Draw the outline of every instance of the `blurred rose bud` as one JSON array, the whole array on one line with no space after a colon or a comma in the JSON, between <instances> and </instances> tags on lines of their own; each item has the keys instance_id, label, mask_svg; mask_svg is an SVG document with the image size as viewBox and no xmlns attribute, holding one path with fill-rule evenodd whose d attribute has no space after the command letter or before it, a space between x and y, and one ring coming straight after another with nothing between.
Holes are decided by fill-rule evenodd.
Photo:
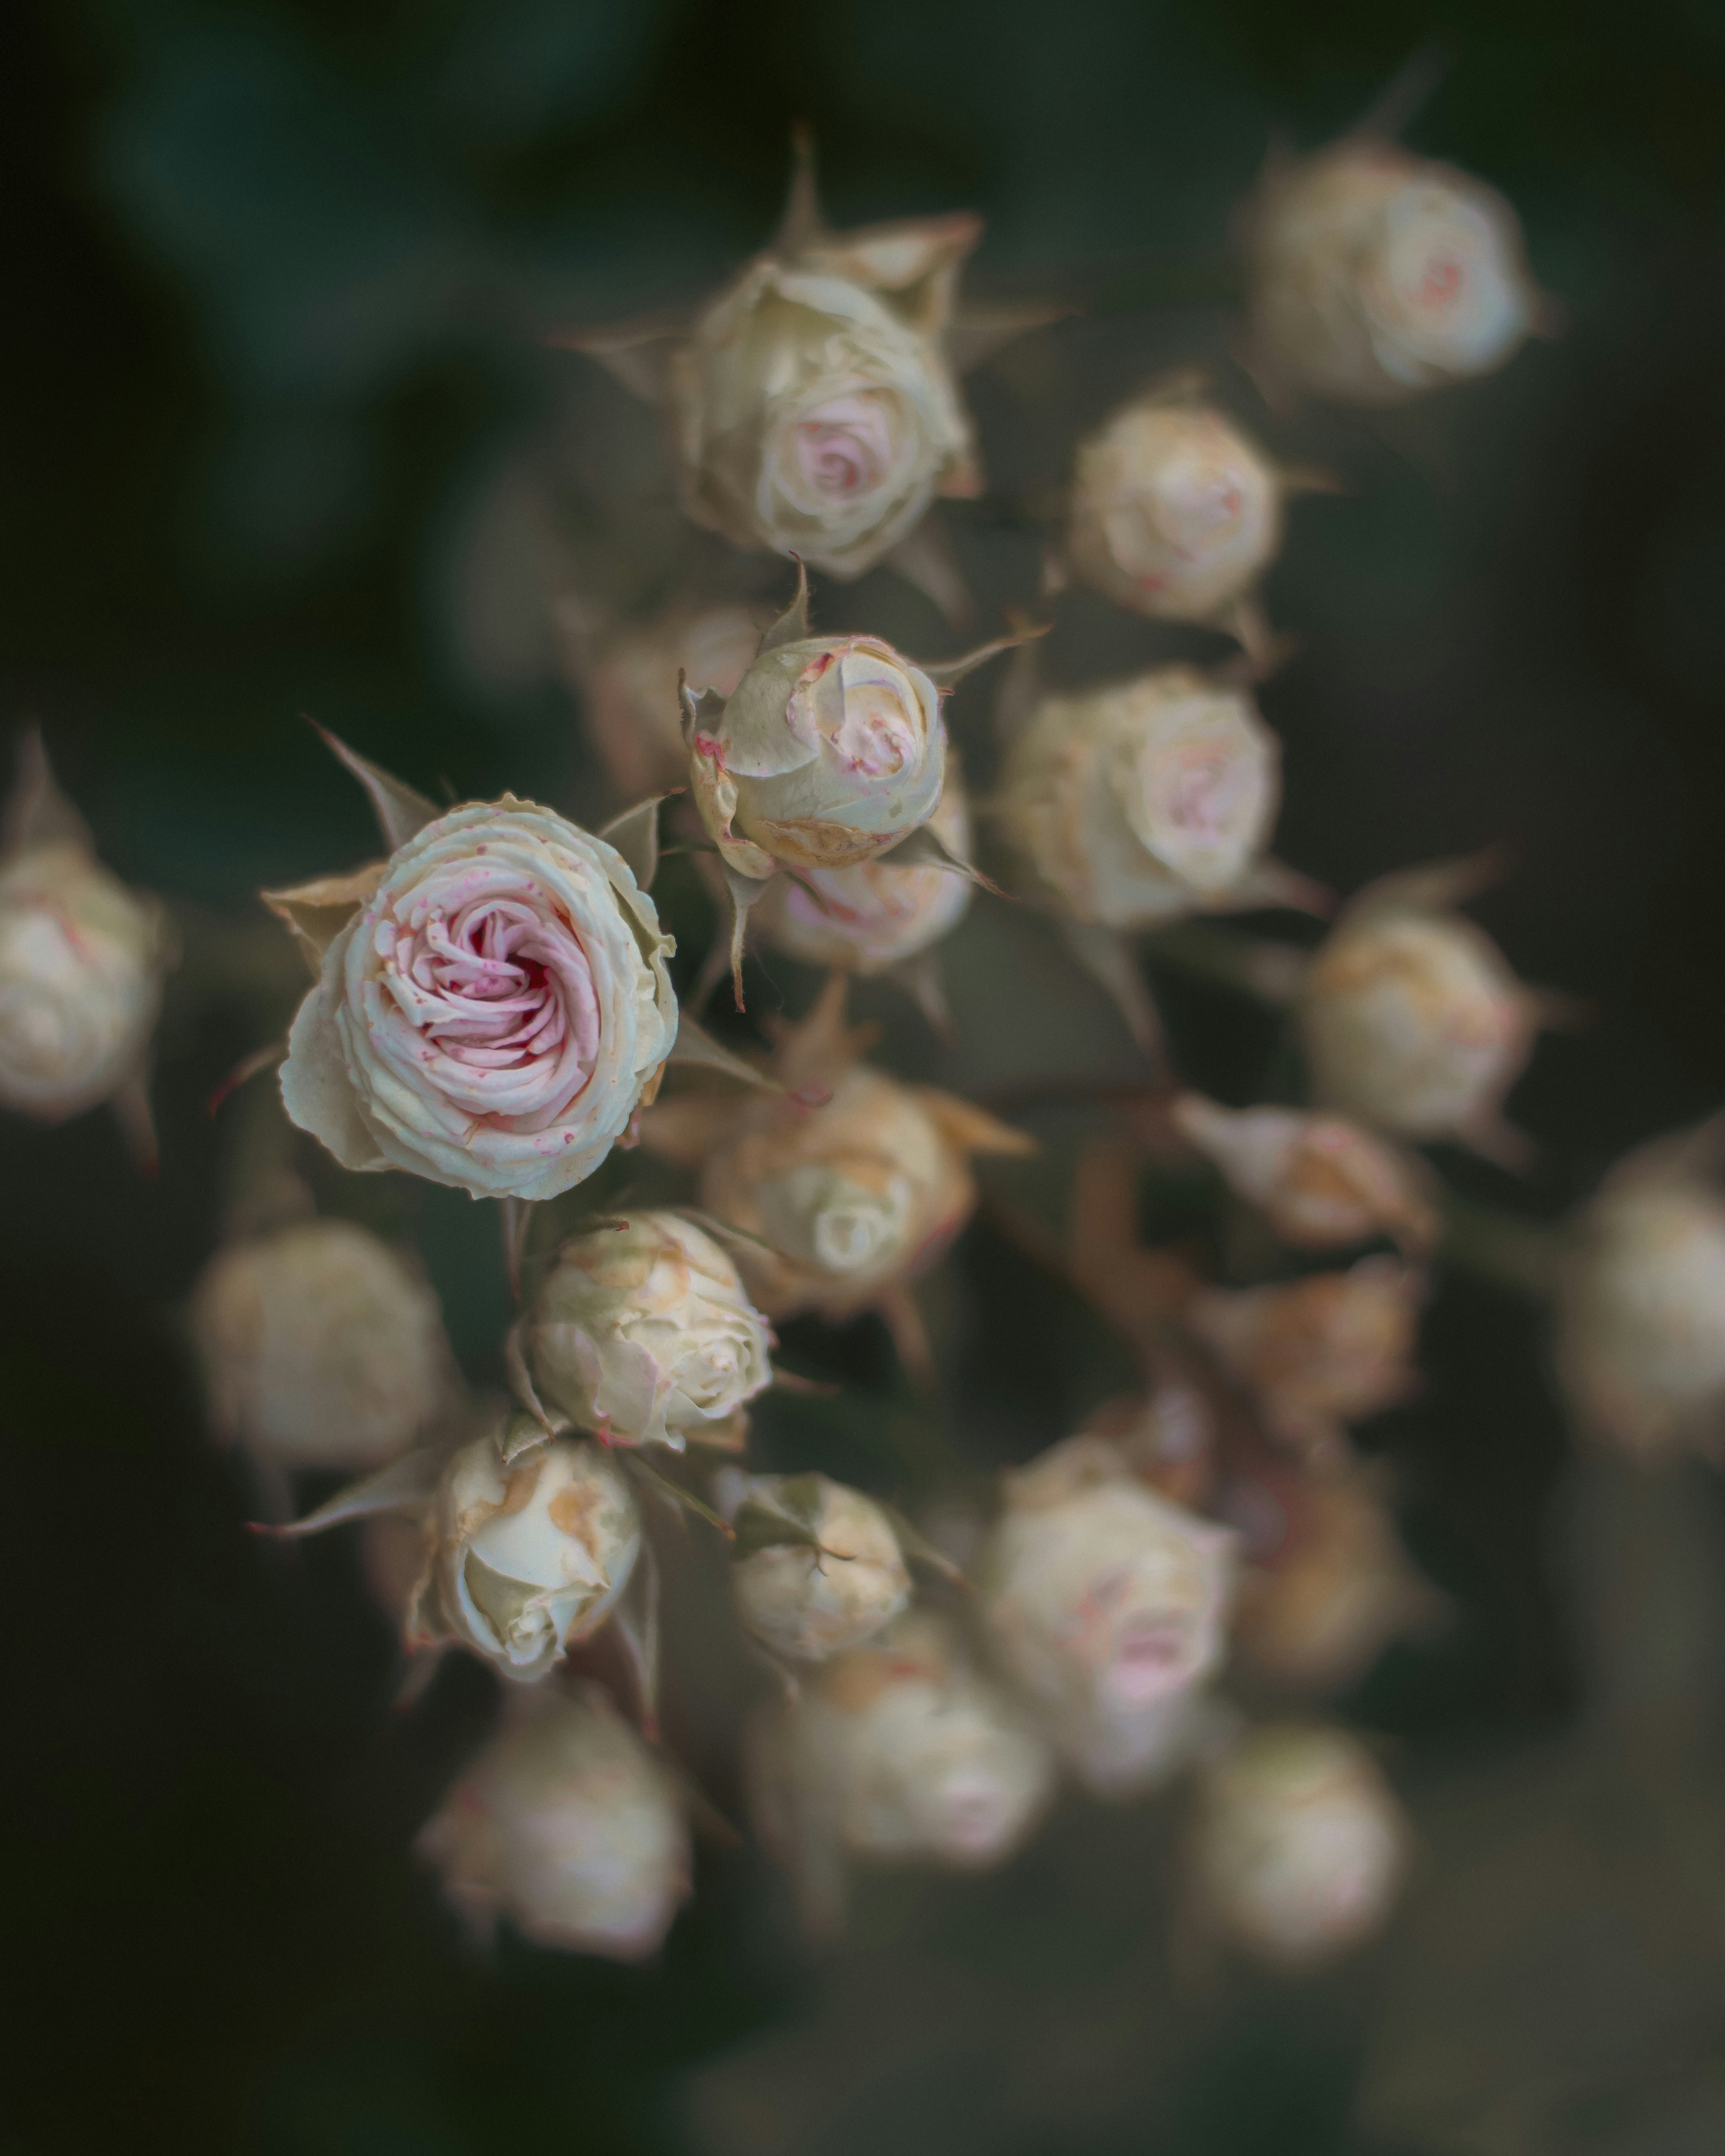
<instances>
[{"instance_id":1,"label":"blurred rose bud","mask_svg":"<svg viewBox=\"0 0 1725 2156\"><path fill-rule=\"evenodd\" d=\"M1235 1194L1262 1211L1275 1232L1289 1245L1308 1249L1331 1249L1389 1235L1407 1250L1423 1254L1436 1240L1440 1225L1419 1166L1343 1117L1266 1106L1235 1112L1189 1092L1173 1101L1170 1117L1181 1136L1215 1164Z\"/></svg>"},{"instance_id":2,"label":"blurred rose bud","mask_svg":"<svg viewBox=\"0 0 1725 2156\"><path fill-rule=\"evenodd\" d=\"M745 1404L773 1382L767 1322L749 1301L732 1260L707 1233L674 1212L649 1209L593 1224L562 1245L521 1327L521 1344L536 1395L554 1424L595 1431L611 1445L663 1444L680 1450L688 1440L729 1446L739 1442L747 1426Z\"/></svg>"},{"instance_id":3,"label":"blurred rose bud","mask_svg":"<svg viewBox=\"0 0 1725 2156\"><path fill-rule=\"evenodd\" d=\"M136 1092L135 1116L148 1127L142 1091L148 1050L173 949L164 913L157 901L130 891L95 860L82 819L54 782L39 734L33 728L21 745L18 778L0 824L0 1106L50 1123Z\"/></svg>"},{"instance_id":4,"label":"blurred rose bud","mask_svg":"<svg viewBox=\"0 0 1725 2156\"><path fill-rule=\"evenodd\" d=\"M1240 629L1238 609L1279 547L1283 529L1283 479L1260 449L1189 385L1142 398L1118 413L1078 449L1066 539L1066 558L1073 572L1115 603L1154 619Z\"/></svg>"},{"instance_id":5,"label":"blurred rose bud","mask_svg":"<svg viewBox=\"0 0 1725 2156\"><path fill-rule=\"evenodd\" d=\"M1186 1322L1256 1395L1271 1434L1306 1452L1332 1450L1342 1442L1342 1424L1362 1419L1405 1399L1419 1383L1411 1363L1426 1281L1421 1270L1386 1256L1362 1259L1346 1271L1317 1274L1290 1283L1240 1290L1206 1288L1187 1306Z\"/></svg>"},{"instance_id":6,"label":"blurred rose bud","mask_svg":"<svg viewBox=\"0 0 1725 2156\"><path fill-rule=\"evenodd\" d=\"M853 1314L932 1264L968 1219L978 1197L967 1152L1024 1150L1019 1136L968 1104L927 1088L906 1086L881 1072L858 1065L837 1078L830 1098L814 1106L782 1096L749 1103L730 1136L707 1158L700 1183L702 1208L768 1247L739 1245L739 1263L761 1306L774 1317L809 1308L837 1319Z\"/></svg>"},{"instance_id":7,"label":"blurred rose bud","mask_svg":"<svg viewBox=\"0 0 1725 2156\"><path fill-rule=\"evenodd\" d=\"M1214 1484L1218 1466L1219 1423L1213 1405L1196 1386L1177 1376L1159 1383L1153 1391L1106 1401L1086 1419L1081 1435L1096 1438L1111 1446L1126 1472L1177 1506L1203 1510Z\"/></svg>"},{"instance_id":8,"label":"blurred rose bud","mask_svg":"<svg viewBox=\"0 0 1725 2156\"><path fill-rule=\"evenodd\" d=\"M971 1672L952 1628L929 1613L910 1612L874 1640L825 1662L768 1721L756 1748L753 1794L757 1827L768 1847L796 1868L805 1915L818 1928L830 1928L842 1902L841 1871L845 1856L980 1871L1003 1863L1020 1847L1047 1807L1055 1782L1052 1757L1003 1692Z\"/></svg>"},{"instance_id":9,"label":"blurred rose bud","mask_svg":"<svg viewBox=\"0 0 1725 2156\"><path fill-rule=\"evenodd\" d=\"M1715 1176L1722 1126L1715 1120L1682 1137L1640 1147L1615 1169L1575 1224L1559 1295L1558 1361L1567 1392L1584 1424L1638 1455L1653 1459L1686 1442L1715 1446L1725 1425L1725 1198Z\"/></svg>"},{"instance_id":10,"label":"blurred rose bud","mask_svg":"<svg viewBox=\"0 0 1725 2156\"><path fill-rule=\"evenodd\" d=\"M1224 1624L1232 1586L1234 1538L1230 1532L1162 1500L1130 1478L1111 1446L1097 1439L1071 1438L1005 1478L1005 1506L976 1562L985 1621L1002 1668L1036 1702L1058 1750L1090 1789L1101 1794L1130 1794L1153 1785L1183 1762L1203 1724L1194 1703L1225 1653Z\"/></svg>"},{"instance_id":11,"label":"blurred rose bud","mask_svg":"<svg viewBox=\"0 0 1725 2156\"><path fill-rule=\"evenodd\" d=\"M875 637L791 635L774 643L775 630L728 700L709 692L685 706L693 798L726 864L746 878L766 879L783 864L798 870L849 867L887 851L931 818L942 796L947 738L938 690L931 677Z\"/></svg>"},{"instance_id":12,"label":"blurred rose bud","mask_svg":"<svg viewBox=\"0 0 1725 2156\"><path fill-rule=\"evenodd\" d=\"M849 968L865 976L876 974L924 952L954 927L969 906L973 886L968 878L937 865L900 866L888 858L835 869L809 868L774 880L750 916L765 942L807 963ZM969 810L955 760L949 753L941 799L928 825L952 857L967 863L972 856Z\"/></svg>"},{"instance_id":13,"label":"blurred rose bud","mask_svg":"<svg viewBox=\"0 0 1725 2156\"><path fill-rule=\"evenodd\" d=\"M1249 696L1188 667L1174 665L1109 688L1045 699L1008 752L994 811L1008 839L1060 908L1081 921L1126 929L1151 927L1194 912L1274 902L1277 873L1262 854L1279 803L1279 747Z\"/></svg>"},{"instance_id":14,"label":"blurred rose bud","mask_svg":"<svg viewBox=\"0 0 1725 2156\"><path fill-rule=\"evenodd\" d=\"M1512 208L1491 189L1452 167L1419 158L1387 141L1353 139L1268 175L1248 217L1249 339L1251 362L1269 388L1282 388L1356 405L1391 405L1431 388L1489 373L1512 356L1545 311L1525 264L1518 223Z\"/></svg>"},{"instance_id":15,"label":"blurred rose bud","mask_svg":"<svg viewBox=\"0 0 1725 2156\"><path fill-rule=\"evenodd\" d=\"M1390 1911L1405 1872L1409 1835L1400 1808L1366 1748L1338 1729L1286 1723L1252 1730L1204 1774L1193 1851L1193 1884L1205 1914L1236 1943L1262 1959L1294 1969L1311 1967L1363 1943L1381 1928Z\"/></svg>"},{"instance_id":16,"label":"blurred rose bud","mask_svg":"<svg viewBox=\"0 0 1725 2156\"><path fill-rule=\"evenodd\" d=\"M1490 938L1447 906L1475 879L1465 870L1414 872L1372 886L1349 906L1306 973L1300 1015L1315 1086L1325 1104L1401 1137L1420 1141L1453 1138L1497 1156L1511 1155L1522 1142L1502 1122L1502 1103L1527 1062L1547 1002L1517 980Z\"/></svg>"},{"instance_id":17,"label":"blurred rose bud","mask_svg":"<svg viewBox=\"0 0 1725 2156\"><path fill-rule=\"evenodd\" d=\"M490 1743L451 1791L419 1837L417 1851L439 1872L447 1897L470 1924L485 1935L504 1916L526 1938L542 1945L633 1962L660 1947L691 1887L691 1851L685 1810L670 1775L597 1686L585 1686L569 1694L547 1690Z\"/></svg>"},{"instance_id":18,"label":"blurred rose bud","mask_svg":"<svg viewBox=\"0 0 1725 2156\"><path fill-rule=\"evenodd\" d=\"M410 1645L460 1643L476 1651L511 1679L536 1682L562 1659L565 1647L593 1634L615 1607L639 1555L642 1528L635 1499L617 1465L597 1445L566 1439L539 1444L506 1464L501 1435L492 1434L460 1448L444 1466L432 1503L427 1557L408 1623Z\"/></svg>"},{"instance_id":19,"label":"blurred rose bud","mask_svg":"<svg viewBox=\"0 0 1725 2156\"><path fill-rule=\"evenodd\" d=\"M454 1397L456 1380L437 1297L417 1265L357 1224L331 1219L296 1221L261 1238L223 1249L208 1262L193 1293L189 1317L215 1427L261 1459L286 1468L366 1470L403 1452L435 1421Z\"/></svg>"},{"instance_id":20,"label":"blurred rose bud","mask_svg":"<svg viewBox=\"0 0 1725 2156\"><path fill-rule=\"evenodd\" d=\"M1280 1545L1244 1573L1233 1626L1236 1660L1256 1677L1285 1689L1326 1697L1341 1692L1365 1674L1386 1645L1434 1620L1440 1604L1435 1593L1411 1567L1387 1507L1360 1472L1337 1471L1305 1475Z\"/></svg>"},{"instance_id":21,"label":"blurred rose bud","mask_svg":"<svg viewBox=\"0 0 1725 2156\"><path fill-rule=\"evenodd\" d=\"M737 1537L731 1582L743 1626L767 1647L797 1661L821 1661L862 1644L905 1609L911 1592L910 1578L896 1532L885 1512L862 1493L818 1473L747 1477L731 1519Z\"/></svg>"},{"instance_id":22,"label":"blurred rose bud","mask_svg":"<svg viewBox=\"0 0 1725 2156\"><path fill-rule=\"evenodd\" d=\"M395 849L383 863L265 897L301 942L317 977L294 1021L280 1083L289 1115L350 1169L402 1168L480 1197L552 1198L593 1173L656 1087L680 1022L665 962L675 947L626 861L614 848L552 812L509 797L444 813L338 745L332 746L367 787Z\"/></svg>"},{"instance_id":23,"label":"blurred rose bud","mask_svg":"<svg viewBox=\"0 0 1725 2156\"><path fill-rule=\"evenodd\" d=\"M592 649L578 603L566 599L557 616L566 673L583 696L587 737L619 798L630 803L686 787L689 752L684 739L679 685L681 676L729 696L756 656L760 626L742 607L677 608L642 625L619 631Z\"/></svg>"}]
</instances>

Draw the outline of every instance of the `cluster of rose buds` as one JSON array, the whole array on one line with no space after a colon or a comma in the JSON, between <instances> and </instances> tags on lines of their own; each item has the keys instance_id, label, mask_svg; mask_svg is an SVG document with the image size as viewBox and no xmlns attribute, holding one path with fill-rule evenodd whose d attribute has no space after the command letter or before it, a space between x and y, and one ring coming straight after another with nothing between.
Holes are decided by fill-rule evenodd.
<instances>
[{"instance_id":1,"label":"cluster of rose buds","mask_svg":"<svg viewBox=\"0 0 1725 2156\"><path fill-rule=\"evenodd\" d=\"M835 234L819 216L805 154L781 232L716 297L682 320L561 336L661 408L684 510L736 550L796 560L795 593L773 619L732 578L665 572L634 609L554 589L547 626L619 813L597 832L513 794L444 808L331 739L377 816L377 857L264 896L307 962L312 984L252 1065L280 1063L278 1159L316 1160L326 1211L285 1171L291 1208L240 1204L186 1312L213 1425L280 1498L313 1505L287 1534L365 1521L367 1576L422 1671L463 1652L500 1676L501 1724L419 1839L455 1907L482 1932L502 1917L543 1945L632 1958L657 1948L692 1885L692 1827L713 1814L658 1721L664 1568L735 1633L757 1700L742 1741L752 1821L817 1932L836 1928L860 1867L912 1861L974 1871L1008 1860L1069 1784L1116 1803L1183 1788L1190 1919L1255 1958L1299 1969L1363 1941L1388 1919L1412 1839L1371 1750L1339 1727L1258 1717L1335 1710L1384 1649L1443 1617L1398 1534L1393 1474L1358 1449L1359 1427L1418 1391L1419 1324L1434 1267L1465 1256L1461 1208L1417 1147L1461 1142L1512 1164L1525 1151L1505 1106L1558 1002L1527 987L1461 906L1483 880L1479 863L1404 870L1355 894L1312 952L1194 918L1335 901L1273 855L1283 750L1256 697L1280 654L1257 598L1301 490L1337 483L1280 461L1271 409L1248 422L1235 385L1183 372L1128 399L1076 447L1035 597L1061 607L1070 584L1186 636L1126 680L1083 663L1045 681L1024 624L962 657L918 662L870 629L817 629L807 571L846 582L889 564L962 623L970 603L934 506L983 484L959 375L1047 311L966 309L958 276L982 228L963 214ZM1547 321L1507 204L1469 177L1363 133L1266 175L1243 218L1246 357L1266 394L1381 406L1495 369ZM925 1435L951 1388L952 1358L918 1296L982 1207L1096 1308L1138 1360L1142 1382L984 1489L916 1440L865 1491L824 1471L797 1361L820 1327L884 1322ZM1554 1265L1557 1363L1582 1425L1645 1458L1719 1445L1725 1426L1725 1202L1714 1124L1632 1155L1579 1215ZM149 1046L174 945L163 912L104 870L32 735L0 835L0 1106L49 1122L110 1102L142 1143ZM1024 1226L1012 1165L1037 1150L1000 1090L973 1100L870 1060L879 1031L847 1022L852 975L892 981L950 1034L942 969L988 906L1015 902L1025 936L1058 936L1123 1010L1143 1051L1138 1081L1095 1086L1059 1233ZM512 1399L470 1395L418 1260L359 1224L337 1172L400 1173L491 1200L518 1313L497 1348ZM1160 953L1283 1007L1276 1098L1214 1100L1181 1085L1144 968ZM757 957L827 971L730 1048L698 1023L701 1002L728 971L741 1012L750 937ZM680 1009L656 886L662 829L716 911ZM950 695L971 669L1016 644L987 742L961 773ZM1204 1235L1147 1244L1142 1200L1166 1177L1210 1206ZM334 1469L359 1478L332 1496L291 1481ZM690 1563L691 1537L722 1542L724 1565Z\"/></svg>"}]
</instances>

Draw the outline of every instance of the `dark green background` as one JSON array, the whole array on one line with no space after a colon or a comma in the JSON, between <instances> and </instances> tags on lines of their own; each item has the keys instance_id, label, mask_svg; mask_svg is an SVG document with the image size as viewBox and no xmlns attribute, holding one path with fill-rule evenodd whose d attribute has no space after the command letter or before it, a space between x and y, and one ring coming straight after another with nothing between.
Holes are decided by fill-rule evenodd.
<instances>
[{"instance_id":1,"label":"dark green background","mask_svg":"<svg viewBox=\"0 0 1725 2156\"><path fill-rule=\"evenodd\" d=\"M554 465L573 522L651 470L644 424L536 332L695 295L757 244L777 212L791 121L812 120L838 222L972 205L988 216L980 281L1067 297L1081 313L973 391L995 491L959 528L991 607L1034 589L1034 517L1077 428L1158 364L1226 347L1227 219L1276 131L1311 146L1354 120L1413 49L1440 35L1454 62L1410 135L1507 191L1569 327L1493 382L1380 425L1306 418L1276 439L1339 470L1352 492L1301 512L1268 601L1301 647L1263 698L1288 750L1282 853L1343 891L1393 865L1505 842L1515 870L1481 910L1522 973L1593 1001L1591 1033L1545 1045L1512 1106L1544 1149L1530 1183L1446 1163L1481 1199L1554 1214L1632 1140L1713 1106L1725 1073L1725 13L1707 5L1111 5L972 0L511 0L203 7L156 0L31 0L5 30L0 429L0 721L36 716L112 864L180 905L189 949L162 1039L162 1178L139 1182L105 1120L0 1129L0 1368L7 1645L0 2146L10 2152L255 2149L271 2156L490 2156L503 2150L1269 2153L1445 2147L1441 2106L1353 2105L1363 2067L1425 2040L1515 2148L1677 2156L1721 2145L1722 1943L1683 1931L1720 1894L1716 1676L1702 1645L1721 1525L1711 1479L1649 1512L1640 1578L1700 1582L1640 1661L1574 1614L1600 1601L1641 1496L1570 1475L1532 1312L1480 1286L1447 1284L1427 1323L1428 1392L1370 1438L1400 1465L1409 1537L1461 1612L1444 1640L1393 1658L1353 1707L1395 1743L1429 1858L1386 2038L1378 1962L1302 1990L1247 1982L1176 2001L1162 1969L1162 1827L1077 1805L997 1885L882 1889L849 1956L809 1963L754 1857L715 1857L660 1967L632 1973L505 1948L494 1969L469 1960L403 1851L489 1709L480 1673L452 1669L417 1716L391 1719L392 1650L339 1546L275 1563L241 1532L251 1495L208 1445L170 1314L215 1239L226 1137L204 1103L270 1018L218 964L254 888L355 859L366 819L300 717L307 711L418 784L589 802L567 704L472 566L501 475ZM972 1330L959 1423L973 1460L1014 1456L1059 1435L1087 1338L1009 1248L974 1233L957 1258ZM493 1378L502 1284L466 1199L422 1191L393 1201L424 1240L475 1378ZM1268 1049L1248 1020L1191 990L1173 1012L1198 1077L1241 1091ZM1081 603L1055 639L1055 665L1102 671L1153 646ZM1420 1927L1526 1892L1503 1942L1430 1947ZM827 599L828 616L936 627L880 579ZM735 1799L723 1749L687 1697L681 1710L721 1800ZM868 1327L832 1351L865 1389L888 1382ZM675 523L650 478L630 542L644 559Z\"/></svg>"}]
</instances>

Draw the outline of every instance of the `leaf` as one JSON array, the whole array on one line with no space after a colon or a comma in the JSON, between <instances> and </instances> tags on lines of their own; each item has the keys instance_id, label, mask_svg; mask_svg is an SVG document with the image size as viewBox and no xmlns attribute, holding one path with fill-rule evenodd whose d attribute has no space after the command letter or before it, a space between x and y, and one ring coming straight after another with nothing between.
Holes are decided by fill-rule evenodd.
<instances>
[{"instance_id":1,"label":"leaf","mask_svg":"<svg viewBox=\"0 0 1725 2156\"><path fill-rule=\"evenodd\" d=\"M362 757L321 725L315 729L331 752L364 787L372 802L385 843L393 853L442 814L436 805L398 779Z\"/></svg>"}]
</instances>

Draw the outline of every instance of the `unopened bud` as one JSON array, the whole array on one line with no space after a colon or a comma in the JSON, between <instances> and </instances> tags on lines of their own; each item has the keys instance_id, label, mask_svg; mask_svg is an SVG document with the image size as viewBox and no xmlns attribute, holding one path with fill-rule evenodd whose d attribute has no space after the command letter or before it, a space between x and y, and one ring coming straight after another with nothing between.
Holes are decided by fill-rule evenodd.
<instances>
[{"instance_id":1,"label":"unopened bud","mask_svg":"<svg viewBox=\"0 0 1725 2156\"><path fill-rule=\"evenodd\" d=\"M896 1533L883 1510L861 1493L819 1474L748 1477L742 1501L732 1515L738 1557L732 1573L733 1593L743 1625L768 1647L797 1661L821 1661L863 1643L905 1609L911 1584Z\"/></svg>"},{"instance_id":2,"label":"unopened bud","mask_svg":"<svg viewBox=\"0 0 1725 2156\"><path fill-rule=\"evenodd\" d=\"M772 1382L768 1325L748 1299L733 1261L711 1236L675 1212L648 1209L595 1224L563 1245L526 1319L521 1342L537 1397L552 1416L618 1444L733 1443L747 1427L743 1405Z\"/></svg>"},{"instance_id":3,"label":"unopened bud","mask_svg":"<svg viewBox=\"0 0 1725 2156\"><path fill-rule=\"evenodd\" d=\"M1392 1907L1407 1864L1408 1830L1399 1807L1368 1752L1339 1729L1288 1723L1251 1731L1204 1773L1194 1850L1194 1881L1205 1912L1234 1942L1262 1959L1295 1969L1312 1966L1359 1944L1381 1928Z\"/></svg>"},{"instance_id":4,"label":"unopened bud","mask_svg":"<svg viewBox=\"0 0 1725 2156\"><path fill-rule=\"evenodd\" d=\"M454 1787L419 1838L418 1852L440 1873L446 1894L470 1923L484 1933L504 1916L526 1938L546 1946L634 1962L656 1951L691 1887L691 1854L685 1814L670 1775L597 1686L587 1686L569 1695L547 1690L492 1741Z\"/></svg>"},{"instance_id":5,"label":"unopened bud","mask_svg":"<svg viewBox=\"0 0 1725 2156\"><path fill-rule=\"evenodd\" d=\"M324 1218L295 1222L259 1240L225 1248L209 1261L193 1294L189 1318L216 1426L263 1459L288 1468L367 1469L407 1449L449 1404L454 1389L454 1368L435 1291L414 1265L369 1231L351 1222Z\"/></svg>"}]
</instances>

